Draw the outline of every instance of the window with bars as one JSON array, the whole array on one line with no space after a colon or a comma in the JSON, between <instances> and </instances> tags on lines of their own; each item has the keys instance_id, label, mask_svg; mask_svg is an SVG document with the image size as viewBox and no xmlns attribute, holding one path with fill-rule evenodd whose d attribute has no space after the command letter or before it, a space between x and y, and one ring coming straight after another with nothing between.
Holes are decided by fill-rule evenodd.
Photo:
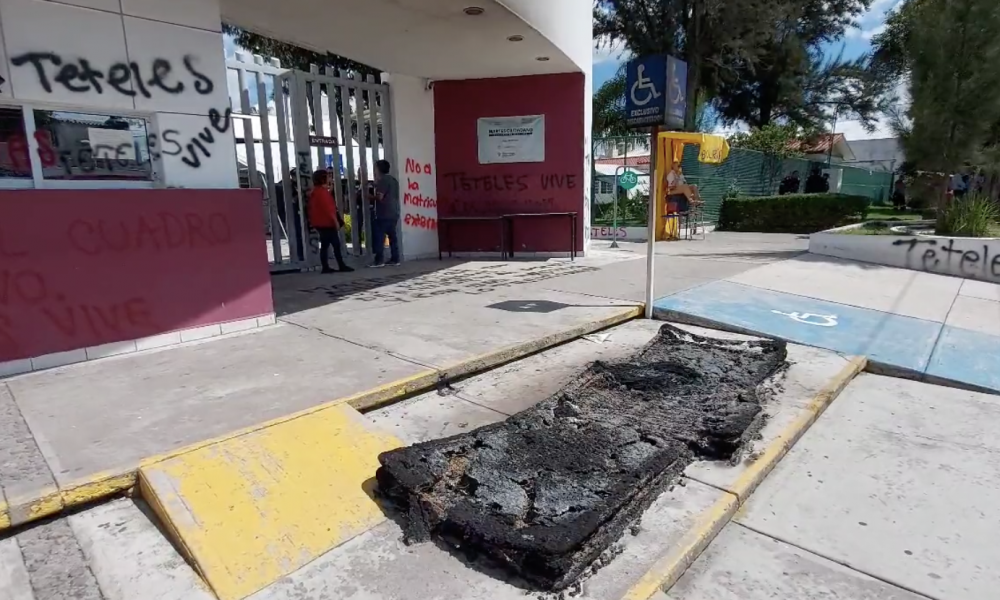
<instances>
[{"instance_id":1,"label":"window with bars","mask_svg":"<svg viewBox=\"0 0 1000 600\"><path fill-rule=\"evenodd\" d=\"M91 113L30 106L0 105L0 188L151 187L155 178L149 141L151 125L148 119L141 116Z\"/></svg>"}]
</instances>

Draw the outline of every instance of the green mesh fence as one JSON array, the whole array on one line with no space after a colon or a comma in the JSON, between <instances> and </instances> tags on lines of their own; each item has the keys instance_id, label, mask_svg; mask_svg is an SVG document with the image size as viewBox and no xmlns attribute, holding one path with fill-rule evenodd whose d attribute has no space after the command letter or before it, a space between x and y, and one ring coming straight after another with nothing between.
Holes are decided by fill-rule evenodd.
<instances>
[{"instance_id":1,"label":"green mesh fence","mask_svg":"<svg viewBox=\"0 0 1000 600\"><path fill-rule=\"evenodd\" d=\"M758 152L734 148L726 161L717 166L698 162L698 147L688 145L685 149L682 166L687 182L698 186L700 195L705 202L705 220L712 223L717 222L722 202L727 194L737 192L745 196L760 196L777 194L782 178L798 170L803 187L806 177L815 165L827 170L827 162L802 159L778 160ZM595 187L599 179L610 180L613 176L608 176L597 170L599 164L604 171L623 160L629 165L639 161L635 168L648 170L648 136L629 138L603 138L594 142ZM830 166L831 180L835 180L841 170L841 193L861 195L870 198L873 204L881 204L889 201L893 177L889 172L875 171L835 163ZM633 205L640 199L643 205L648 201L644 196L633 192L630 196L629 225L645 225L645 211ZM594 225L609 225L610 207L595 202L592 212ZM642 215L640 224L635 216Z\"/></svg>"}]
</instances>

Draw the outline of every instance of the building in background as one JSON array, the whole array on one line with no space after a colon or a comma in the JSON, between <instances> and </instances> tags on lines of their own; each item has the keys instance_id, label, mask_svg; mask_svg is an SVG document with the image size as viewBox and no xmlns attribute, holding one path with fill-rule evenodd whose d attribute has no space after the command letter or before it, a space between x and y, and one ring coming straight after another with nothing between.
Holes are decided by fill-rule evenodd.
<instances>
[{"instance_id":1,"label":"building in background","mask_svg":"<svg viewBox=\"0 0 1000 600\"><path fill-rule=\"evenodd\" d=\"M905 155L901 144L898 138L877 139L850 141L849 145L855 157L851 164L853 166L875 170L892 172L898 169L905 161Z\"/></svg>"},{"instance_id":2,"label":"building in background","mask_svg":"<svg viewBox=\"0 0 1000 600\"><path fill-rule=\"evenodd\" d=\"M183 0L0 0L0 256L7 295L0 309L0 376L207 337L274 322L269 272L317 265L313 242L289 224L303 215L291 186L308 187L308 172L340 155L345 176L370 181L376 157L389 159L404 194L400 225L405 259L437 255L439 248L461 252L500 252L500 215L513 215L505 243L517 253L560 254L585 249L589 231L592 23L591 4L577 0L327 0ZM335 53L384 70L380 81L345 80L334 73L293 73L266 59L225 60L222 21L306 48ZM330 110L336 99L360 97L368 104ZM261 216L284 221L280 236ZM287 210L278 216L278 184ZM576 216L576 235L570 236L566 222ZM239 98L229 93L235 77ZM258 150L271 158L258 162Z\"/></svg>"}]
</instances>

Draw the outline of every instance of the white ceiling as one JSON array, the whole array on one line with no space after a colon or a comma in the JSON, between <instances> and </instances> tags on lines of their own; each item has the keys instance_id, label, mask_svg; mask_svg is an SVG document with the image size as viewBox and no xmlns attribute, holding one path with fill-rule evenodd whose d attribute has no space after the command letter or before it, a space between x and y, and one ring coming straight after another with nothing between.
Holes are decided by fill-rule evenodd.
<instances>
[{"instance_id":1,"label":"white ceiling","mask_svg":"<svg viewBox=\"0 0 1000 600\"><path fill-rule=\"evenodd\" d=\"M579 67L554 45L530 26L495 0L280 0L220 0L222 20L270 37L319 51L329 51L386 71L434 79L467 79L579 71ZM469 6L477 6L486 10L481 16L468 16L462 10ZM510 42L507 38L513 35L523 36L524 41ZM539 62L536 57L549 57L547 62Z\"/></svg>"}]
</instances>

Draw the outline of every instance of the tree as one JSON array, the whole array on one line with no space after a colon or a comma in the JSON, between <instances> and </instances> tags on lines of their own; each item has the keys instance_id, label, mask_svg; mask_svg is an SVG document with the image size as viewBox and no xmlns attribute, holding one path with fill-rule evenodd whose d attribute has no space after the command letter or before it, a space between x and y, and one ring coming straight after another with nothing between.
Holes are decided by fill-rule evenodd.
<instances>
[{"instance_id":1,"label":"tree","mask_svg":"<svg viewBox=\"0 0 1000 600\"><path fill-rule=\"evenodd\" d=\"M885 33L874 40L882 69L890 73L892 69L909 80L910 106L900 132L907 157L922 169L946 173L954 172L990 142L992 133L1000 120L1000 30L1000 5L994 0L907 0L891 18Z\"/></svg>"},{"instance_id":2,"label":"tree","mask_svg":"<svg viewBox=\"0 0 1000 600\"><path fill-rule=\"evenodd\" d=\"M853 60L845 60L842 55L827 59L824 50L828 44L841 38L857 17L870 7L872 0L780 0L773 14L772 34L762 46L757 61L723 73L715 101L721 119L727 124L742 122L754 127L763 127L774 121L793 123L806 129L818 131L835 118L844 117L859 121L871 131L886 108L892 87L885 78L875 77L870 68L870 57L866 55Z\"/></svg>"},{"instance_id":3,"label":"tree","mask_svg":"<svg viewBox=\"0 0 1000 600\"><path fill-rule=\"evenodd\" d=\"M875 65L884 75L901 79L909 84L910 105L896 124L907 158L918 170L939 173L938 198L943 196L944 175L957 171L964 165L977 160L990 160L1000 140L1000 37L1000 5L994 0L907 0L888 18L886 31L874 39Z\"/></svg>"},{"instance_id":4,"label":"tree","mask_svg":"<svg viewBox=\"0 0 1000 600\"><path fill-rule=\"evenodd\" d=\"M341 76L348 77L355 73L363 76L373 76L380 82L380 70L356 61L328 52L318 52L267 37L234 25L223 23L223 33L232 36L236 45L252 53L265 57L278 59L283 67L308 72L313 65L327 69L327 72L338 72ZM336 97L336 110L342 120L344 113L343 100L339 94L323 85L320 91ZM313 131L317 120L312 95L307 95L307 103L310 113L313 117ZM367 111L370 107L369 92L363 91L359 103ZM364 125L365 144L372 146L370 124L366 121ZM381 123L379 123L376 142L382 143ZM352 134L356 139L359 133L357 123L353 123ZM376 105L381 105L376 95ZM351 97L357 97L352 89ZM287 95L288 89L282 90Z\"/></svg>"},{"instance_id":5,"label":"tree","mask_svg":"<svg viewBox=\"0 0 1000 600\"><path fill-rule=\"evenodd\" d=\"M698 103L711 95L721 74L737 65L755 62L760 43L767 38L768 18L774 3L766 0L595 0L594 19L594 36L601 43L625 46L635 56L662 54L677 56L688 64L685 130L694 131L698 117Z\"/></svg>"},{"instance_id":6,"label":"tree","mask_svg":"<svg viewBox=\"0 0 1000 600\"><path fill-rule=\"evenodd\" d=\"M638 134L626 127L625 113L626 75L624 65L617 70L613 77L602 84L596 91L593 98L593 120L592 129L594 137L624 137Z\"/></svg>"},{"instance_id":7,"label":"tree","mask_svg":"<svg viewBox=\"0 0 1000 600\"><path fill-rule=\"evenodd\" d=\"M803 155L798 151L794 142L802 136L802 130L795 125L780 125L771 123L762 127L753 129L748 132L739 132L730 136L729 143L732 148L746 149L762 153L764 157L761 167L762 171L761 176L767 183L768 188L773 187L774 181L781 172L783 168L785 160Z\"/></svg>"}]
</instances>

